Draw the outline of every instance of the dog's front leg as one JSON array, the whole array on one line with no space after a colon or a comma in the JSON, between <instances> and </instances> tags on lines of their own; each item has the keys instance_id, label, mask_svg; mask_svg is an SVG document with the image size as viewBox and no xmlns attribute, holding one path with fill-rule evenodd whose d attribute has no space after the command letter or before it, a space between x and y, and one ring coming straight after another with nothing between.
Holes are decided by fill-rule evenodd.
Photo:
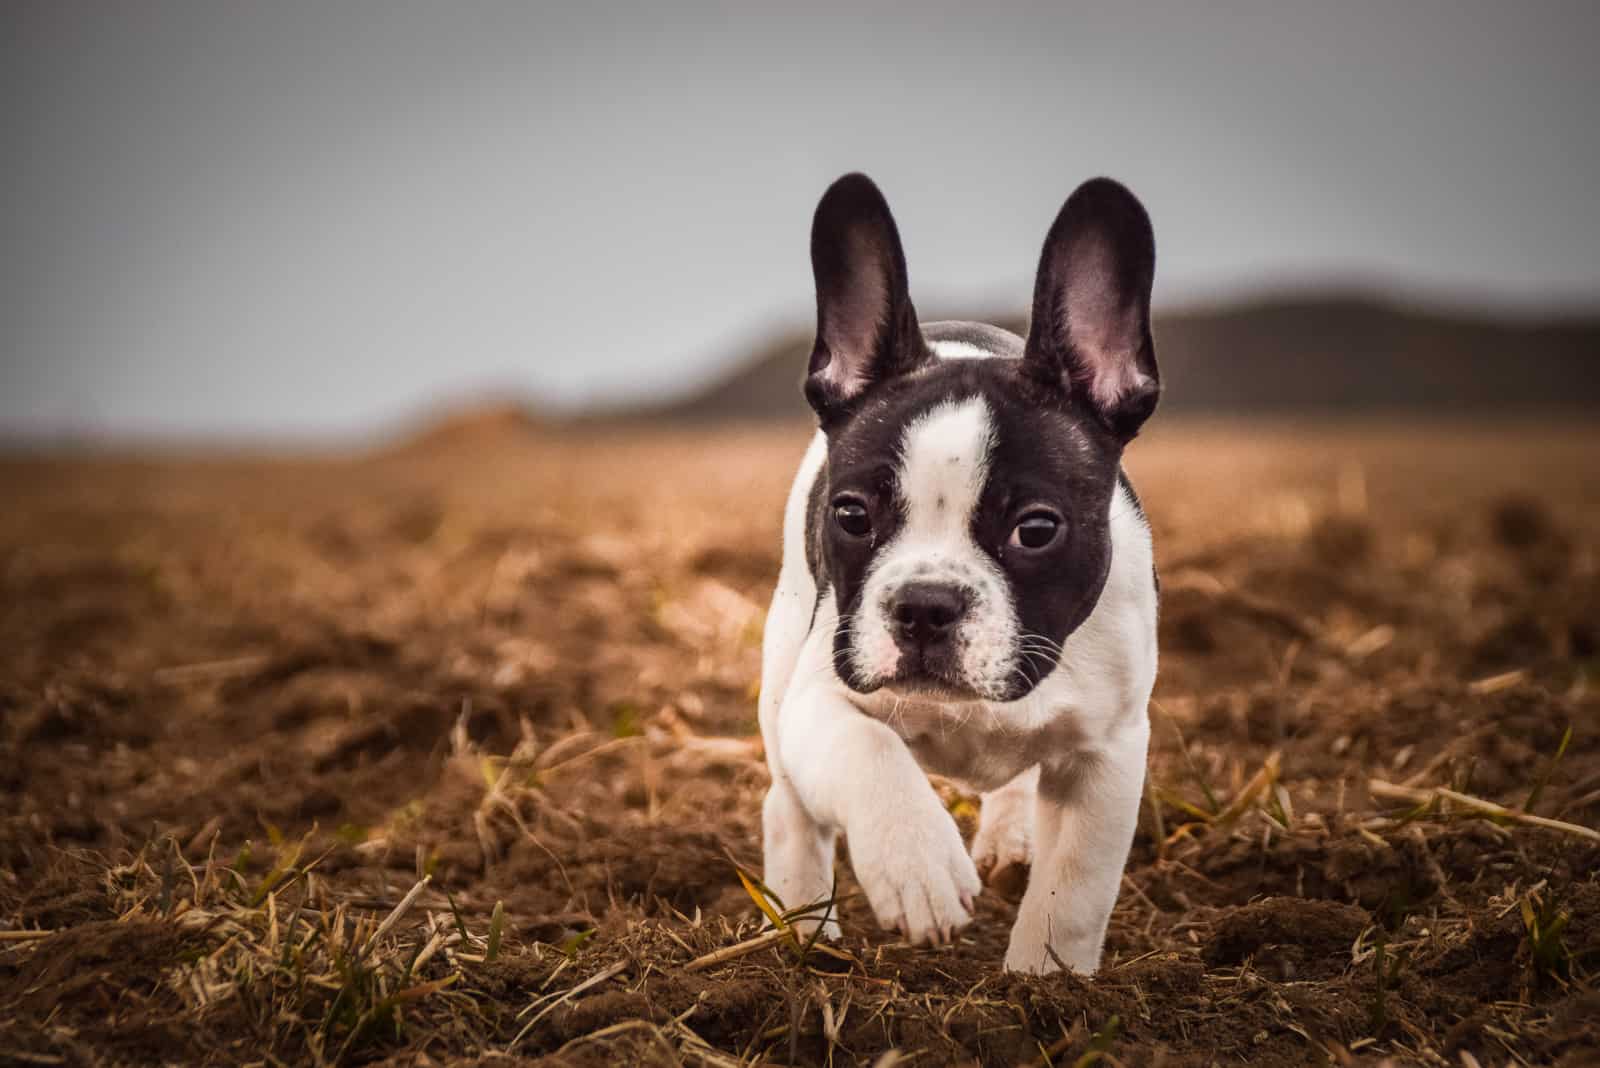
<instances>
[{"instance_id":1,"label":"dog's front leg","mask_svg":"<svg viewBox=\"0 0 1600 1068\"><path fill-rule=\"evenodd\" d=\"M821 684L787 695L779 716L779 736L784 777L811 821L822 828L842 830L848 838L853 870L881 926L900 931L912 942L941 942L968 923L981 884L954 821L902 740L884 724L866 716L829 685Z\"/></svg>"},{"instance_id":2,"label":"dog's front leg","mask_svg":"<svg viewBox=\"0 0 1600 1068\"><path fill-rule=\"evenodd\" d=\"M836 831L818 823L805 808L785 773L774 766L774 777L763 806L763 880L788 910L807 909L806 915L793 921L795 927L808 937L821 924L823 938L836 939L840 933L836 908L822 906L833 890L833 871Z\"/></svg>"},{"instance_id":3,"label":"dog's front leg","mask_svg":"<svg viewBox=\"0 0 1600 1068\"><path fill-rule=\"evenodd\" d=\"M1111 746L1061 767L1041 769L1035 823L1035 856L1030 878L1014 924L1005 963L1008 970L1033 973L1053 972L1062 964L1076 972L1090 974L1098 969L1109 918L1115 903L1136 826L1145 772L1148 726L1144 720L1124 731Z\"/></svg>"}]
</instances>

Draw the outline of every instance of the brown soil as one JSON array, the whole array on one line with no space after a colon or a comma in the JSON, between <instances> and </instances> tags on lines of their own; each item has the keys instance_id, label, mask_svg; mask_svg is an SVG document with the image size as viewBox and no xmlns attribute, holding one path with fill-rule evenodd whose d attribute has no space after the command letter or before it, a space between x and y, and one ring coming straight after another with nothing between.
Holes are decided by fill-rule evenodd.
<instances>
[{"instance_id":1,"label":"brown soil","mask_svg":"<svg viewBox=\"0 0 1600 1068\"><path fill-rule=\"evenodd\" d=\"M805 431L592 429L564 434L520 420L496 419L359 458L12 458L0 470L0 1056L0 1063L733 1063L874 1064L890 1050L919 1064L1262 1063L1590 1064L1600 1059L1600 841L1383 787L1444 788L1583 829L1600 825L1600 463L1600 436L1587 431L1159 426L1129 457L1155 531L1165 590L1150 796L1099 978L1016 978L998 969L1014 905L993 893L956 947L906 948L879 931L840 864L841 952L768 945L723 963L690 963L760 932L735 864L759 872L759 802L766 780L753 714L764 601L778 566L778 509ZM945 786L952 810L970 829L977 800ZM428 876L392 926L373 931Z\"/></svg>"}]
</instances>

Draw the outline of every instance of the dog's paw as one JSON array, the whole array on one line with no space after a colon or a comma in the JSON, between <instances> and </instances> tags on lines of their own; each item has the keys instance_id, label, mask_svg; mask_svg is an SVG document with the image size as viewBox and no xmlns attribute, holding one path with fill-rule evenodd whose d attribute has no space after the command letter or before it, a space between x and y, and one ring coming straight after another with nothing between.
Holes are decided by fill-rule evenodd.
<instances>
[{"instance_id":1,"label":"dog's paw","mask_svg":"<svg viewBox=\"0 0 1600 1068\"><path fill-rule=\"evenodd\" d=\"M1081 975L1092 975L1097 971L1104 941L1105 921L1085 912L1081 902L1076 904L1063 887L1060 892L1041 896L1021 906L1012 930L1004 963L1005 970L1027 974L1048 974L1065 969Z\"/></svg>"},{"instance_id":2,"label":"dog's paw","mask_svg":"<svg viewBox=\"0 0 1600 1068\"><path fill-rule=\"evenodd\" d=\"M838 941L841 936L841 929L838 920L831 917L824 922L821 917L808 915L794 918L788 922L799 939L804 942L816 937L824 941ZM820 924L821 930L819 935L817 931Z\"/></svg>"},{"instance_id":3,"label":"dog's paw","mask_svg":"<svg viewBox=\"0 0 1600 1068\"><path fill-rule=\"evenodd\" d=\"M1020 900L1027 882L1032 859L1031 819L1002 819L982 820L972 842L971 854L975 867L983 882L1001 896L1012 901Z\"/></svg>"},{"instance_id":4,"label":"dog's paw","mask_svg":"<svg viewBox=\"0 0 1600 1068\"><path fill-rule=\"evenodd\" d=\"M942 944L971 922L974 903L982 885L953 820L940 808L934 807L923 817L911 820L886 814L849 841L854 871L882 928L898 931L912 943Z\"/></svg>"},{"instance_id":5,"label":"dog's paw","mask_svg":"<svg viewBox=\"0 0 1600 1068\"><path fill-rule=\"evenodd\" d=\"M1004 970L1021 974L1044 975L1060 971L1064 967L1073 973L1086 976L1093 975L1098 970L1101 951L1099 942L1080 941L1069 942L1058 949L1048 948L1046 940L1035 935L1020 935L1014 930L1004 961Z\"/></svg>"}]
</instances>

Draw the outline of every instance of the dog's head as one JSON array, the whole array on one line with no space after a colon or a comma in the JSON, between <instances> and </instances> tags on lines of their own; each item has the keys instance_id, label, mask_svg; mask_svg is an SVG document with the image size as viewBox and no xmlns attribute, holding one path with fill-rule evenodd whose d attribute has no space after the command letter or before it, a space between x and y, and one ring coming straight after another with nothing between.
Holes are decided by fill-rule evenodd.
<instances>
[{"instance_id":1,"label":"dog's head","mask_svg":"<svg viewBox=\"0 0 1600 1068\"><path fill-rule=\"evenodd\" d=\"M881 688L948 699L1017 700L1057 667L1063 641L1090 615L1105 585L1111 557L1109 510L1117 488L1122 450L1155 408L1160 387L1148 320L1155 246L1148 216L1131 192L1109 179L1090 180L1069 196L1043 244L1027 340L980 324L920 324L909 297L904 254L887 203L869 178L849 174L830 187L817 208L811 239L819 324L804 389L827 437L827 462L813 489L808 554L837 601L834 661L843 682L862 694Z\"/></svg>"}]
</instances>

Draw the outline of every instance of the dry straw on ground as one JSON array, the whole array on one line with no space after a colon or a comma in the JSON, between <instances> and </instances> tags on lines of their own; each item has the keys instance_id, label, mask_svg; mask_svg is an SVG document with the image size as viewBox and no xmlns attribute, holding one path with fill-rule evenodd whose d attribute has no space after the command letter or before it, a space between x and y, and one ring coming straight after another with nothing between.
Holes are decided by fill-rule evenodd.
<instances>
[{"instance_id":1,"label":"dry straw on ground","mask_svg":"<svg viewBox=\"0 0 1600 1068\"><path fill-rule=\"evenodd\" d=\"M0 648L0 783L0 1060L28 1064L511 1064L1475 1064L1592 1064L1600 1021L1600 736L1593 682L1600 639L1599 496L1589 433L1154 430L1129 461L1155 527L1166 585L1149 797L1099 978L1017 978L997 970L1014 904L993 892L955 947L907 948L876 929L844 864L833 903L847 936L833 948L761 922L811 904L772 901L757 882L763 762L753 719L763 601L776 568L777 507L804 434L789 430L557 435L502 421L367 458L323 461L12 460L0 468ZM978 800L940 783L953 814L970 830Z\"/></svg>"}]
</instances>

